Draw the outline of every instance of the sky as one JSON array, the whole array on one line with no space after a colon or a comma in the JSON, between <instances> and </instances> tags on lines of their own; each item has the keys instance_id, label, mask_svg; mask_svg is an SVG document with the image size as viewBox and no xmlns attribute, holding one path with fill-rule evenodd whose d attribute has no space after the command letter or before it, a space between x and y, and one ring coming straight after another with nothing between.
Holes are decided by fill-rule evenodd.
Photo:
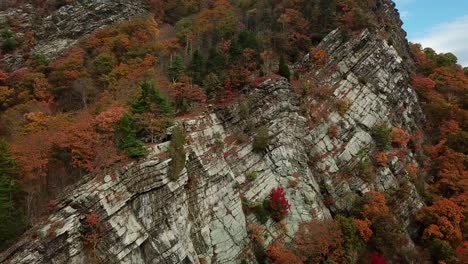
<instances>
[{"instance_id":1,"label":"sky","mask_svg":"<svg viewBox=\"0 0 468 264\"><path fill-rule=\"evenodd\" d=\"M439 52L453 52L458 58L458 63L464 66L468 66L468 0L393 0L395 1L401 17L404 23L403 27L408 34L408 41L415 43L420 43L424 47L430 47Z\"/></svg>"}]
</instances>

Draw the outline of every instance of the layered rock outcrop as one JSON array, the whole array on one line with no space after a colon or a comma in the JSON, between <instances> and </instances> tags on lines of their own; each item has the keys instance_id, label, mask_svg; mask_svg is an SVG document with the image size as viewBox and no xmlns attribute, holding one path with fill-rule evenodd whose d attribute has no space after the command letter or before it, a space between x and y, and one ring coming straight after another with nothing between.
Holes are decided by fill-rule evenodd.
<instances>
[{"instance_id":1,"label":"layered rock outcrop","mask_svg":"<svg viewBox=\"0 0 468 264\"><path fill-rule=\"evenodd\" d=\"M33 5L28 4L16 9L10 9L0 12L0 25L8 23L8 21L14 21L16 34L17 39L26 39L26 33L34 37L33 48L27 51L23 51L10 54L5 54L2 60L2 65L5 69L12 70L22 67L31 54L40 54L45 56L49 59L53 59L75 44L81 37L101 27L124 21L134 17L142 17L150 15L149 9L145 1L119 0L77 0L63 6L44 17L43 17Z\"/></svg>"},{"instance_id":2,"label":"layered rock outcrop","mask_svg":"<svg viewBox=\"0 0 468 264\"><path fill-rule=\"evenodd\" d=\"M267 244L282 231L293 237L300 223L313 219L331 218L333 212L350 208L355 197L372 190L385 191L397 190L402 180L408 177L403 165L413 156L391 159L389 167L377 168L375 181L366 181L355 175L342 178L343 172L353 167L366 154L374 148L374 140L371 135L372 128L381 121L410 130L416 129L422 117L415 93L408 84L409 75L396 49L367 31L352 39L346 41L338 30L327 36L320 45L329 55L328 64L313 74L320 84L330 87L333 94L330 99L350 102L345 112L334 107L321 122L312 123L303 113L303 98L294 92L285 79L269 79L257 87L252 87L243 103L223 110L213 110L195 118L177 121L185 128L187 135L187 163L179 178L171 181L167 175L169 159L166 153L169 141L151 147L151 154L143 161L130 164L123 169L96 176L89 176L67 192L47 221L29 230L20 241L0 257L1 263L82 263L95 260L105 263L235 263L250 257L247 225L257 223L256 217L242 209L263 201L274 187L283 186L292 205L289 215L285 220L286 227L279 226L271 219L267 221L265 235ZM402 198L396 213L407 228L416 210L423 205L414 187L410 183L408 194ZM271 140L266 150L260 153L253 151L252 136L260 125L268 128ZM256 179L246 179L249 172L256 172ZM333 125L337 134L331 137L328 132ZM330 197L334 203L325 201Z\"/></svg>"}]
</instances>

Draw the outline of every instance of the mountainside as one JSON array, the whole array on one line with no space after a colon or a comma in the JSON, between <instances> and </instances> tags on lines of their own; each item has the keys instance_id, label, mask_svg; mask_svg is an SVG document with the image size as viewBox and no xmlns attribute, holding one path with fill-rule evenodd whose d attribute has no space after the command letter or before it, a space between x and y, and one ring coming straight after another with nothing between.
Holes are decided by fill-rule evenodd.
<instances>
[{"instance_id":1,"label":"mountainside","mask_svg":"<svg viewBox=\"0 0 468 264\"><path fill-rule=\"evenodd\" d=\"M378 168L375 181L367 182L352 174L345 180L339 172L356 164L361 155L372 152L374 142L371 135L372 128L380 122L388 121L394 126L402 126L410 131L417 128L421 115L416 96L408 84L408 76L395 49L383 41L377 40L367 31L352 41L343 41L339 31L334 31L320 44L330 55L329 63L315 76L329 75L322 82L329 85L333 95L322 103L331 105L329 117L315 127L308 127L307 120L301 112L301 103L285 79L267 80L249 94L248 116L243 120L235 107L219 112L208 112L202 116L182 122L190 142L187 146L188 163L176 183L168 179L167 168L169 160L164 156L168 143L153 146L148 160L128 167L121 171L96 177L81 185L57 205L58 210L47 223L32 230L33 244L29 238L11 251L11 255L6 260L15 263L39 263L48 260L58 263L84 263L87 256L83 248L81 234L87 230L86 216L93 211L103 223L103 233L94 253L102 262L143 263L198 263L202 260L219 263L231 263L237 260L248 244L247 225L258 224L253 215L245 214L242 209L242 200L252 203L261 203L269 194L271 189L280 185L285 186L288 199L291 203L291 212L286 219L287 233L292 237L301 222L331 217L330 209L325 206L327 197L333 198L332 210L349 210L357 193L372 191L398 191L408 176L403 165L414 161L411 153L403 160L393 157L388 168ZM249 124L267 127L272 139L266 150L259 153L254 153L251 143L239 143L235 136ZM399 199L396 213L403 222L408 221L423 204L412 184L409 184L409 193ZM342 114L331 104L334 99L349 100L349 109ZM275 238L280 231L270 219L266 225L270 240ZM337 135L331 138L327 133L332 125L337 128ZM245 177L252 171L258 176L251 182ZM359 83L360 78L370 80L365 84Z\"/></svg>"},{"instance_id":2,"label":"mountainside","mask_svg":"<svg viewBox=\"0 0 468 264\"><path fill-rule=\"evenodd\" d=\"M193 58L186 68L192 90L182 87L186 77L177 75L176 48L182 54L196 54L192 38L178 33L178 41L187 43L185 50L171 39L152 49L147 45L157 24L152 18L86 36L103 26L156 13L159 1L77 1L44 15L34 13L33 4L0 12L0 21L13 16L22 17L19 28L34 32L36 39L31 48L2 55L2 67L14 77L15 70L34 65L34 54L39 53L49 60L60 59L46 67L43 77L51 83L74 79L63 86L76 86L74 80L89 68L86 78L100 77L93 86L106 85L106 89L94 91L94 99L81 88L79 95L62 101L68 93L54 95L55 116L58 112L89 111L92 119L82 121L92 125L99 135L92 138L79 135L80 141L90 141L95 152L111 152L110 156L94 157L93 166L86 162L86 150L70 139L51 142L47 153L57 159L63 157L81 170L65 166L55 174L50 171L61 164L52 162L27 171L38 175L47 168L49 175L80 175L84 172L92 172L80 178L49 185L54 191L68 185L55 199L49 201L47 217L40 218L12 245L0 255L0 263L334 263L377 263L431 263L424 249L427 225L421 214L436 198L427 196L428 182L421 175L431 174L422 143L437 141L425 126L434 117L425 115L427 97L422 96L414 74L415 67L421 67L421 57L414 58L414 47L409 47L393 2L385 0L373 1L364 17L373 23L355 22L358 29L345 28L340 22L331 23L332 29L310 40L319 43L305 52L296 54L285 48L289 63L286 74L282 74L282 60L268 63L268 56L257 51L257 47L243 49L241 63L233 60L228 67L251 72L237 88L238 73L231 69L199 84L203 93L196 84L198 66ZM177 110L174 122L165 122L175 114L166 108L165 97L145 86L147 76L157 76L158 87L168 86L176 92L167 92ZM97 65L94 47L108 46L112 38L121 38L108 49L124 58L119 64L117 55ZM166 17L155 39L171 34L170 23L178 9L165 6ZM116 157L103 140L117 143L133 160ZM35 122L48 128L25 131L25 135L56 129L63 121ZM443 229L440 236L434 231L435 236L450 247L457 248L464 236L452 241ZM131 52L121 52L131 46L124 38L145 27L135 38L141 43ZM456 217L459 230L463 228L463 215L461 210L444 215L449 223ZM218 39L220 48L233 57L233 42L224 43L224 36ZM4 137L11 140L14 156L20 153L12 131ZM76 45L84 47L61 60L60 56ZM253 58L260 56L263 64L251 71ZM141 95L130 92L139 81L143 81ZM451 255L445 259L448 264L463 260L459 251L458 259ZM199 43L216 46L217 35ZM346 22L346 1L337 1ZM467 175L464 165L457 164L461 179ZM0 109L15 108L15 104L5 100ZM81 61L78 75L76 68L59 68L76 64L76 60ZM221 83L217 78L228 74L236 76ZM70 125L65 134L83 127ZM157 118L144 116L145 112L157 113ZM27 158L18 160L24 171ZM441 254L431 243L430 253ZM466 121L464 111L460 123L464 129ZM132 122L144 127L138 133ZM279 75L268 73L278 66ZM214 91L207 89L213 82L217 83ZM156 102L156 107L147 106L150 99ZM127 109L119 104L131 100ZM137 77L120 80L125 74ZM65 77L54 75L60 69ZM165 69L168 77L160 77ZM123 165L112 167L114 161ZM196 11L186 17L194 18ZM116 112L102 110L103 106ZM81 125L80 115L75 122ZM130 126L123 122L128 117Z\"/></svg>"}]
</instances>

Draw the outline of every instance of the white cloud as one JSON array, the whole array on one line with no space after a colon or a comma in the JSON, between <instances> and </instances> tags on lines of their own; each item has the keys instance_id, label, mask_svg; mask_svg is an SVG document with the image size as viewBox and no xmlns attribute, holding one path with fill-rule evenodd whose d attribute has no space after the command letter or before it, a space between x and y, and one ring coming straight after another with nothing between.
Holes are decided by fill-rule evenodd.
<instances>
[{"instance_id":1,"label":"white cloud","mask_svg":"<svg viewBox=\"0 0 468 264\"><path fill-rule=\"evenodd\" d=\"M451 52L455 54L458 58L458 63L465 66L468 66L468 16L464 16L466 17L461 17L449 22L443 23L436 26L430 30L425 34L421 37L410 41L422 44L423 47L430 47L439 52Z\"/></svg>"}]
</instances>

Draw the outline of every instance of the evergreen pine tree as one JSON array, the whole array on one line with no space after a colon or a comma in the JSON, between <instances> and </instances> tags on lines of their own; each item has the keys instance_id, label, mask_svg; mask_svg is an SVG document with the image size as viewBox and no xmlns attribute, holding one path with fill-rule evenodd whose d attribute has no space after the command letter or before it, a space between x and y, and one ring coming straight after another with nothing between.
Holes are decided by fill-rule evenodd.
<instances>
[{"instance_id":1,"label":"evergreen pine tree","mask_svg":"<svg viewBox=\"0 0 468 264\"><path fill-rule=\"evenodd\" d=\"M226 63L224 57L220 54L216 48L215 48L210 49L210 50L206 68L207 72L214 73L216 73L219 77L220 75L220 74L224 68Z\"/></svg>"},{"instance_id":2,"label":"evergreen pine tree","mask_svg":"<svg viewBox=\"0 0 468 264\"><path fill-rule=\"evenodd\" d=\"M203 57L197 49L193 54L193 56L188 70L189 70L190 77L192 77L192 81L193 83L198 85L202 85L204 72L204 66L205 62Z\"/></svg>"},{"instance_id":3,"label":"evergreen pine tree","mask_svg":"<svg viewBox=\"0 0 468 264\"><path fill-rule=\"evenodd\" d=\"M2 140L0 140L0 224L0 250L6 247L19 235L23 232L26 226L24 216L20 208L19 201L19 187L15 179L15 176L17 172L17 168L16 163L10 154L8 145Z\"/></svg>"},{"instance_id":4,"label":"evergreen pine tree","mask_svg":"<svg viewBox=\"0 0 468 264\"><path fill-rule=\"evenodd\" d=\"M146 156L147 150L143 142L137 138L137 130L136 126L135 121L132 114L125 114L120 121L116 126L116 136L118 143L118 147L126 151L128 156L132 158L137 158Z\"/></svg>"},{"instance_id":5,"label":"evergreen pine tree","mask_svg":"<svg viewBox=\"0 0 468 264\"><path fill-rule=\"evenodd\" d=\"M151 111L153 107L151 106L153 105L164 115L170 117L174 115L174 110L169 100L165 95L161 93L159 89L155 88L153 83L147 82L143 82L140 87L142 89L140 97L136 101L132 103L131 108L133 113L138 114L142 114L142 113Z\"/></svg>"},{"instance_id":6,"label":"evergreen pine tree","mask_svg":"<svg viewBox=\"0 0 468 264\"><path fill-rule=\"evenodd\" d=\"M244 30L240 32L238 38L238 42L241 48L244 49L249 48L255 50L259 49L258 48L258 44L257 39L255 33L249 30Z\"/></svg>"},{"instance_id":7,"label":"evergreen pine tree","mask_svg":"<svg viewBox=\"0 0 468 264\"><path fill-rule=\"evenodd\" d=\"M169 157L171 158L169 165L168 175L171 180L177 180L181 172L185 166L186 160L186 153L184 147L186 141L183 129L179 126L176 126L173 131L171 141L168 150Z\"/></svg>"},{"instance_id":8,"label":"evergreen pine tree","mask_svg":"<svg viewBox=\"0 0 468 264\"><path fill-rule=\"evenodd\" d=\"M291 75L289 67L287 64L285 58L284 60L284 56L281 56L280 59L279 65L279 69L278 74L288 79L289 82L290 80Z\"/></svg>"},{"instance_id":9,"label":"evergreen pine tree","mask_svg":"<svg viewBox=\"0 0 468 264\"><path fill-rule=\"evenodd\" d=\"M178 56L177 56L171 64L168 70L168 74L171 81L176 82L178 81L183 71L183 61L182 57Z\"/></svg>"},{"instance_id":10,"label":"evergreen pine tree","mask_svg":"<svg viewBox=\"0 0 468 264\"><path fill-rule=\"evenodd\" d=\"M221 91L222 85L222 84L220 80L216 74L214 73L210 73L205 79L203 82L203 87L208 97L213 98L220 89Z\"/></svg>"}]
</instances>

